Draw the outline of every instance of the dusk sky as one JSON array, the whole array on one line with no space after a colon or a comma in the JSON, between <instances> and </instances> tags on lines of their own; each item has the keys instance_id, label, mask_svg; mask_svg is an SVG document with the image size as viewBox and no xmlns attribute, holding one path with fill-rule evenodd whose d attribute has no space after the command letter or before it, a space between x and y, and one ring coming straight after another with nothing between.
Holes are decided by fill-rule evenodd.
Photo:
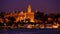
<instances>
[{"instance_id":1,"label":"dusk sky","mask_svg":"<svg viewBox=\"0 0 60 34\"><path fill-rule=\"evenodd\" d=\"M0 0L0 11L6 12L13 11L13 10L16 11L16 10L21 11L22 9L26 11L27 11L27 7L28 3L30 3L32 7L32 10L35 11L37 7L38 9L39 7L39 11L44 12L46 14L53 13L57 14L55 13L60 13L60 0Z\"/></svg>"}]
</instances>

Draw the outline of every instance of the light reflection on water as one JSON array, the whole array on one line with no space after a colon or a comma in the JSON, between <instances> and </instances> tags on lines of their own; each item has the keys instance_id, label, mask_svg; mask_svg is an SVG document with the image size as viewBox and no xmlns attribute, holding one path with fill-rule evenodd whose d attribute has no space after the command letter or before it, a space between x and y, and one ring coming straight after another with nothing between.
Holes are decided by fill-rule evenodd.
<instances>
[{"instance_id":1,"label":"light reflection on water","mask_svg":"<svg viewBox=\"0 0 60 34\"><path fill-rule=\"evenodd\" d=\"M0 34L49 34L47 33L52 34L56 34L60 33L60 29L2 29L1 31L0 29Z\"/></svg>"}]
</instances>

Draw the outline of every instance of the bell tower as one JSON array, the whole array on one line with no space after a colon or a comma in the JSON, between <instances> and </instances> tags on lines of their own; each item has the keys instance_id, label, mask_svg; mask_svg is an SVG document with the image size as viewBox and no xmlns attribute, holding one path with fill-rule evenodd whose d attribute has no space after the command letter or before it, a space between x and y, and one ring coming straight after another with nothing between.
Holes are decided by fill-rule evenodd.
<instances>
[{"instance_id":1,"label":"bell tower","mask_svg":"<svg viewBox=\"0 0 60 34\"><path fill-rule=\"evenodd\" d=\"M27 9L26 18L29 18L30 20L30 22L34 22L34 12L32 12L32 9L30 4L29 2Z\"/></svg>"},{"instance_id":2,"label":"bell tower","mask_svg":"<svg viewBox=\"0 0 60 34\"><path fill-rule=\"evenodd\" d=\"M31 6L32 5L28 4L28 13L32 12L31 11Z\"/></svg>"}]
</instances>

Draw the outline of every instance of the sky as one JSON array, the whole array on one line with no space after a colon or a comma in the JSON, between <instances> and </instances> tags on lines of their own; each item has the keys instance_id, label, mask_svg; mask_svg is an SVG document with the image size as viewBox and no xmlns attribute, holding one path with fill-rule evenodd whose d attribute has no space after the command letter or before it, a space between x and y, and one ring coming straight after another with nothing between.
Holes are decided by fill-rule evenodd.
<instances>
[{"instance_id":1,"label":"sky","mask_svg":"<svg viewBox=\"0 0 60 34\"><path fill-rule=\"evenodd\" d=\"M35 11L37 7L40 12L45 12L43 13L48 14L52 13L56 14L60 13L60 0L0 0L0 13L1 11L4 12L8 12L17 11L21 11L22 10L27 11L27 7L30 2L32 9L32 11L36 12Z\"/></svg>"}]
</instances>

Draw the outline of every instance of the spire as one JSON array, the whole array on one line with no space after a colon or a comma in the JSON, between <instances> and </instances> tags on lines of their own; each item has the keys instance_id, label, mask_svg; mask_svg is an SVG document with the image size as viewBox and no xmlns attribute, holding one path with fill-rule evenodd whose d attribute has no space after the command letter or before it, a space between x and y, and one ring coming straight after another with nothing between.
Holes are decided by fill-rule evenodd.
<instances>
[{"instance_id":1,"label":"spire","mask_svg":"<svg viewBox=\"0 0 60 34\"><path fill-rule=\"evenodd\" d=\"M30 14L31 10L31 6L29 2L28 7L28 11Z\"/></svg>"},{"instance_id":2,"label":"spire","mask_svg":"<svg viewBox=\"0 0 60 34\"><path fill-rule=\"evenodd\" d=\"M23 14L23 10L22 9L21 14Z\"/></svg>"},{"instance_id":3,"label":"spire","mask_svg":"<svg viewBox=\"0 0 60 34\"><path fill-rule=\"evenodd\" d=\"M14 9L13 12L14 13L15 13Z\"/></svg>"},{"instance_id":4,"label":"spire","mask_svg":"<svg viewBox=\"0 0 60 34\"><path fill-rule=\"evenodd\" d=\"M36 14L38 12L37 8L36 10Z\"/></svg>"},{"instance_id":5,"label":"spire","mask_svg":"<svg viewBox=\"0 0 60 34\"><path fill-rule=\"evenodd\" d=\"M38 8L36 8L36 14L38 12Z\"/></svg>"}]
</instances>

